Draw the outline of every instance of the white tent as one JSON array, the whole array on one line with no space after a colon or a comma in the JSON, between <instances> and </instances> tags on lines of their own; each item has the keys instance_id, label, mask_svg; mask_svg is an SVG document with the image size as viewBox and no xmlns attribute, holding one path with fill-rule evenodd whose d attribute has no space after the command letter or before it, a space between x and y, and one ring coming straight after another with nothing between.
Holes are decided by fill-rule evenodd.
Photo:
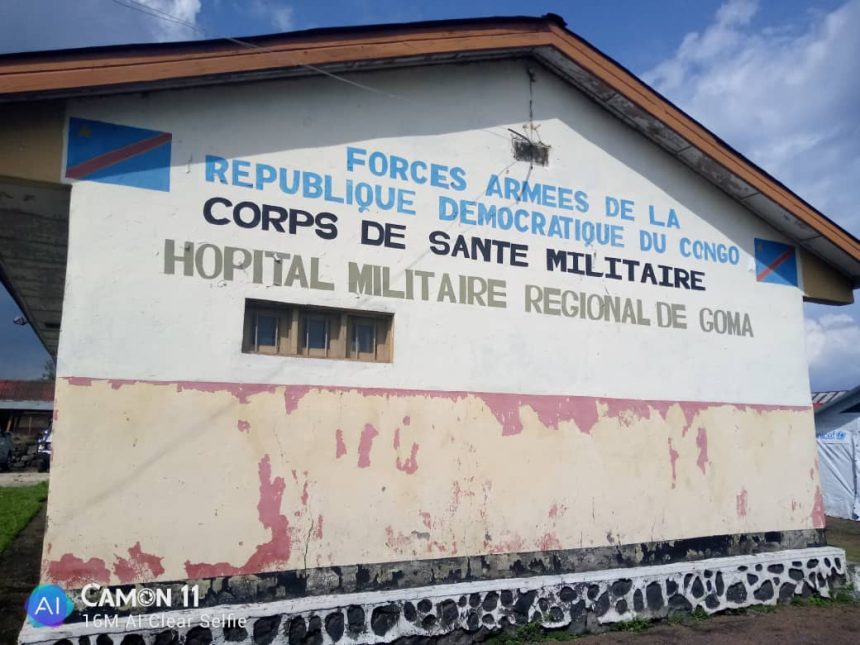
<instances>
[{"instance_id":1,"label":"white tent","mask_svg":"<svg viewBox=\"0 0 860 645\"><path fill-rule=\"evenodd\" d=\"M819 463L825 512L827 515L855 520L860 520L860 386L819 408L815 413L815 421Z\"/></svg>"}]
</instances>

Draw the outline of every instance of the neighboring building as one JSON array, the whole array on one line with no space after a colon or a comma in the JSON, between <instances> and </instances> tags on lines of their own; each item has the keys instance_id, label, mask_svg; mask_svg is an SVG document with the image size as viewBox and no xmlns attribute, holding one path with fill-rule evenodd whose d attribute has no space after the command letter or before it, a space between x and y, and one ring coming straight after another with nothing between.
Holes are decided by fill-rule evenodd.
<instances>
[{"instance_id":1,"label":"neighboring building","mask_svg":"<svg viewBox=\"0 0 860 645\"><path fill-rule=\"evenodd\" d=\"M860 521L860 385L854 389L832 400L816 410L815 421L821 481L825 511L827 515Z\"/></svg>"},{"instance_id":2,"label":"neighboring building","mask_svg":"<svg viewBox=\"0 0 860 645\"><path fill-rule=\"evenodd\" d=\"M70 589L79 611L63 629L24 629L23 642L36 643L110 632L114 643L152 637L168 619L185 642L282 636L293 642L372 642L537 621L552 627L604 623L698 607L709 612L827 590L844 572L844 552L826 546L805 352L802 301L849 304L860 279L860 242L608 58L547 16L324 30L251 39L251 44L217 41L54 52L0 58L0 267L6 283L49 350L58 352L54 457L41 579ZM162 603L153 622L107 626L82 619L105 610L84 606L79 591L89 584L198 590L203 607L178 615ZM200 622L226 612L251 619L245 630Z\"/></svg>"},{"instance_id":3,"label":"neighboring building","mask_svg":"<svg viewBox=\"0 0 860 645\"><path fill-rule=\"evenodd\" d=\"M53 413L54 381L36 381L0 380L0 430L22 436L31 436L38 435L41 431L50 426Z\"/></svg>"},{"instance_id":4,"label":"neighboring building","mask_svg":"<svg viewBox=\"0 0 860 645\"><path fill-rule=\"evenodd\" d=\"M812 401L813 407L816 411L822 407L837 399L847 393L847 390L837 390L833 391L821 391L812 393Z\"/></svg>"}]
</instances>

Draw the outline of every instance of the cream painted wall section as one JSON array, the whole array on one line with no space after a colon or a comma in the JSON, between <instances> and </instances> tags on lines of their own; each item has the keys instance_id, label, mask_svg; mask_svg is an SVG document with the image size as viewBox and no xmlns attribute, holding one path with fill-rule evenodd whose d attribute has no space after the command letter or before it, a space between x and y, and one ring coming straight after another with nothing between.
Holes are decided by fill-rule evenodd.
<instances>
[{"instance_id":1,"label":"cream painted wall section","mask_svg":"<svg viewBox=\"0 0 860 645\"><path fill-rule=\"evenodd\" d=\"M0 105L0 121L4 125L0 131L0 148L4 153L0 158L0 176L37 181L56 183L61 179L63 155L65 117L65 103L61 101L15 103Z\"/></svg>"},{"instance_id":2,"label":"cream painted wall section","mask_svg":"<svg viewBox=\"0 0 860 645\"><path fill-rule=\"evenodd\" d=\"M564 549L758 531L801 529L823 524L810 411L721 405L699 407L584 399L575 418L549 418L539 398L510 402L468 394L280 387L245 395L207 386L85 381L58 380L59 415L43 574L72 585L83 579L115 583L144 579L170 580L287 569L499 553ZM522 424L521 431L499 421L501 411L512 410ZM136 563L134 579L122 577L124 559Z\"/></svg>"},{"instance_id":3,"label":"cream painted wall section","mask_svg":"<svg viewBox=\"0 0 860 645\"><path fill-rule=\"evenodd\" d=\"M853 288L849 280L837 274L821 260L807 251L801 249L800 252L804 292L804 296L811 301L819 301L827 303L850 304L854 302Z\"/></svg>"}]
</instances>

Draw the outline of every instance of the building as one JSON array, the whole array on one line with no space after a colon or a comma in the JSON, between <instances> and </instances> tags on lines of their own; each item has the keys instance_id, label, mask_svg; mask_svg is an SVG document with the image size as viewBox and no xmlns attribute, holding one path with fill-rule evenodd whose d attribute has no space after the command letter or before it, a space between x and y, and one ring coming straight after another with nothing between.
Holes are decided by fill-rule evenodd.
<instances>
[{"instance_id":1,"label":"building","mask_svg":"<svg viewBox=\"0 0 860 645\"><path fill-rule=\"evenodd\" d=\"M209 638L374 642L539 621L550 627L604 623L700 607L709 612L828 590L844 573L844 553L826 546L804 343L802 301L849 304L860 277L860 242L551 16L320 30L252 39L106 48L4 57L0 61L3 155L0 159L3 276L47 347L58 354L55 447L42 577L71 591L77 610L61 629L24 628L23 642L38 643L102 633L207 642ZM79 590L90 585L195 590L198 607L177 615L175 604L143 607L160 627L96 624ZM226 612L249 623L211 623Z\"/></svg>"},{"instance_id":2,"label":"building","mask_svg":"<svg viewBox=\"0 0 860 645\"><path fill-rule=\"evenodd\" d=\"M860 385L838 397L834 398L815 411L815 421L824 509L827 515L854 520L860 520Z\"/></svg>"},{"instance_id":3,"label":"building","mask_svg":"<svg viewBox=\"0 0 860 645\"><path fill-rule=\"evenodd\" d=\"M45 429L50 426L53 412L54 382L50 381L34 381L0 380L0 430L17 435L31 437L37 435Z\"/></svg>"},{"instance_id":4,"label":"building","mask_svg":"<svg viewBox=\"0 0 860 645\"><path fill-rule=\"evenodd\" d=\"M847 390L834 390L830 391L812 392L812 402L814 410L818 410L822 407L842 396L848 392Z\"/></svg>"}]
</instances>

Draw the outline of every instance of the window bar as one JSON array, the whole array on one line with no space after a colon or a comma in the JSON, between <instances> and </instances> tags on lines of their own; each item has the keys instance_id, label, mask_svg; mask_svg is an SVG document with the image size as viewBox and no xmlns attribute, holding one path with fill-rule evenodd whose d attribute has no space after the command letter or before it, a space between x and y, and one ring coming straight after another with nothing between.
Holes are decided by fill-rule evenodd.
<instances>
[{"instance_id":1,"label":"window bar","mask_svg":"<svg viewBox=\"0 0 860 645\"><path fill-rule=\"evenodd\" d=\"M325 328L324 343L325 347L324 349L326 358L329 356L329 329L330 327L328 318L324 318Z\"/></svg>"}]
</instances>

